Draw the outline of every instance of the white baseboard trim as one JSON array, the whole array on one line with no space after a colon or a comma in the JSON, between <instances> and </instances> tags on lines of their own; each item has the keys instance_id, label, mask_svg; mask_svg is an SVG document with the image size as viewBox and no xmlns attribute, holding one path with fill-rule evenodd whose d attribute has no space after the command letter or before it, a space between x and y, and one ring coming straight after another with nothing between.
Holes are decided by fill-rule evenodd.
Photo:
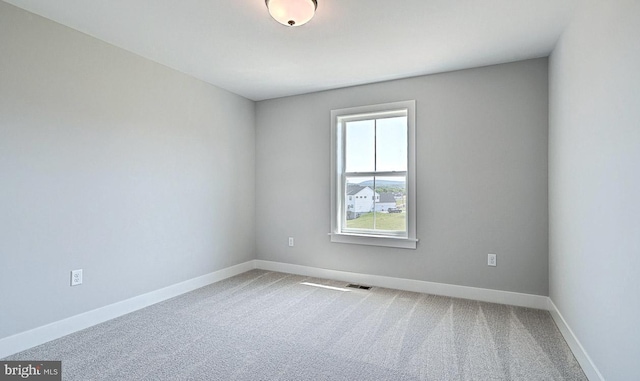
<instances>
[{"instance_id":1,"label":"white baseboard trim","mask_svg":"<svg viewBox=\"0 0 640 381\"><path fill-rule=\"evenodd\" d=\"M548 298L548 309L557 326L586 375L590 381L604 381L604 378L595 365L579 341L554 303L551 298Z\"/></svg>"},{"instance_id":2,"label":"white baseboard trim","mask_svg":"<svg viewBox=\"0 0 640 381\"><path fill-rule=\"evenodd\" d=\"M23 332L4 338L0 340L0 359L27 349L106 321L129 313L219 281L248 271L255 268L254 260L229 267L163 288L74 316Z\"/></svg>"},{"instance_id":3,"label":"white baseboard trim","mask_svg":"<svg viewBox=\"0 0 640 381\"><path fill-rule=\"evenodd\" d=\"M143 308L248 271L256 268L266 270L357 283L374 286L460 298L532 308L548 310L588 378L592 381L604 381L604 379L551 299L545 296L527 294L416 280L334 270L263 260L252 260L226 268L119 302L7 337L0 340L0 359L27 349Z\"/></svg>"},{"instance_id":4,"label":"white baseboard trim","mask_svg":"<svg viewBox=\"0 0 640 381\"><path fill-rule=\"evenodd\" d=\"M333 270L262 260L255 260L255 267L260 269L294 274L363 284L373 286L403 290L424 293L503 304L548 310L548 297L544 296L512 292L440 283L408 279Z\"/></svg>"}]
</instances>

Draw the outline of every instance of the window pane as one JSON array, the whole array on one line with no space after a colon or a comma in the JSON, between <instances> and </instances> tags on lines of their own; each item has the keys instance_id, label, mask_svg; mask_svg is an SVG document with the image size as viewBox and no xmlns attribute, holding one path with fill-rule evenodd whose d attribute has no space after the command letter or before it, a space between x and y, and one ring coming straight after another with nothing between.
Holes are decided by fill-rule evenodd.
<instances>
[{"instance_id":1,"label":"window pane","mask_svg":"<svg viewBox=\"0 0 640 381\"><path fill-rule=\"evenodd\" d=\"M376 171L407 171L407 117L397 117L393 118L378 119L376 124Z\"/></svg>"},{"instance_id":2,"label":"window pane","mask_svg":"<svg viewBox=\"0 0 640 381\"><path fill-rule=\"evenodd\" d=\"M406 176L395 176L393 177L375 177L375 196L377 200L375 204L375 230L388 231L399 231L406 232L406 216Z\"/></svg>"},{"instance_id":3,"label":"window pane","mask_svg":"<svg viewBox=\"0 0 640 381\"><path fill-rule=\"evenodd\" d=\"M374 229L374 221L373 217L374 203L373 177L349 177L346 182L345 215L346 227L349 229L365 229L370 230Z\"/></svg>"},{"instance_id":4,"label":"window pane","mask_svg":"<svg viewBox=\"0 0 640 381\"><path fill-rule=\"evenodd\" d=\"M346 123L346 155L345 172L373 172L375 163L375 125L374 120L366 120Z\"/></svg>"}]
</instances>

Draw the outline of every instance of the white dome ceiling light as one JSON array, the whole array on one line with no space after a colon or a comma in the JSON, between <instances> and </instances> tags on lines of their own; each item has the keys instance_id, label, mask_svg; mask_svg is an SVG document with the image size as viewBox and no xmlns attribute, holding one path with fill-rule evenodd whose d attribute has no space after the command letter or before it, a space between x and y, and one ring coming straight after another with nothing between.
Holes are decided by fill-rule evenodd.
<instances>
[{"instance_id":1,"label":"white dome ceiling light","mask_svg":"<svg viewBox=\"0 0 640 381\"><path fill-rule=\"evenodd\" d=\"M313 17L317 8L317 0L264 0L271 16L280 23L287 26L299 26L304 24L311 20Z\"/></svg>"}]
</instances>

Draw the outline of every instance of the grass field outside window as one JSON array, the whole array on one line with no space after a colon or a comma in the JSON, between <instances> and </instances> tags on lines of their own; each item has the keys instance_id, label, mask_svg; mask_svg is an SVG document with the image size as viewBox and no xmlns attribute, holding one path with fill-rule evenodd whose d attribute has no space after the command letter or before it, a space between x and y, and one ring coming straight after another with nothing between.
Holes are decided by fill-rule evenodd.
<instances>
[{"instance_id":1,"label":"grass field outside window","mask_svg":"<svg viewBox=\"0 0 640 381\"><path fill-rule=\"evenodd\" d=\"M379 212L375 213L375 226L376 230L401 231L406 231L406 224L405 211L401 213L381 213ZM360 229L374 229L374 212L371 212L360 215L360 217L351 220L347 220L347 228Z\"/></svg>"}]
</instances>

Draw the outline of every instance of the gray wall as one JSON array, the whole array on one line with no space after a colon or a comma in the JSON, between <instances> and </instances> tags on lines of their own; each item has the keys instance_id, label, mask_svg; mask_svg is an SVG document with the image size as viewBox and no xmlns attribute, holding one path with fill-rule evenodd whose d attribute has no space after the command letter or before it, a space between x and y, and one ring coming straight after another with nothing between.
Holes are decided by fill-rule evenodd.
<instances>
[{"instance_id":1,"label":"gray wall","mask_svg":"<svg viewBox=\"0 0 640 381\"><path fill-rule=\"evenodd\" d=\"M526 61L258 102L256 110L257 257L261 259L339 270L543 295L548 294L548 217L547 194L548 92L547 58ZM406 100L417 100L417 225L419 242L417 250L395 249L332 243L327 234L330 230L330 109ZM490 268L486 265L488 253L498 253L498 267ZM289 235L296 239L294 248L286 246Z\"/></svg>"},{"instance_id":2,"label":"gray wall","mask_svg":"<svg viewBox=\"0 0 640 381\"><path fill-rule=\"evenodd\" d=\"M640 380L640 336L637 331L640 320L640 18L640 2L622 0L606 2L595 2L576 18L564 33L551 57L550 66L549 200L550 206L550 296L606 380Z\"/></svg>"},{"instance_id":3,"label":"gray wall","mask_svg":"<svg viewBox=\"0 0 640 381\"><path fill-rule=\"evenodd\" d=\"M255 103L217 88L57 24L0 2L0 307L0 338L255 258L254 206L255 174ZM84 285L69 287L70 269L84 268Z\"/></svg>"}]
</instances>

